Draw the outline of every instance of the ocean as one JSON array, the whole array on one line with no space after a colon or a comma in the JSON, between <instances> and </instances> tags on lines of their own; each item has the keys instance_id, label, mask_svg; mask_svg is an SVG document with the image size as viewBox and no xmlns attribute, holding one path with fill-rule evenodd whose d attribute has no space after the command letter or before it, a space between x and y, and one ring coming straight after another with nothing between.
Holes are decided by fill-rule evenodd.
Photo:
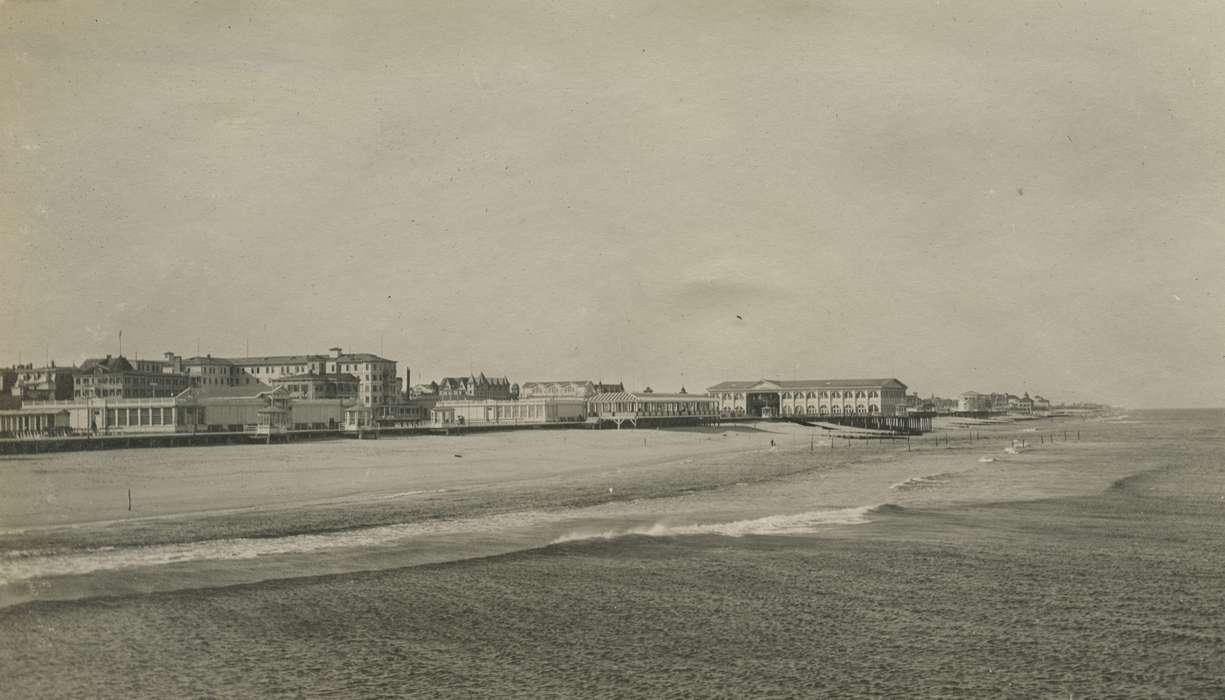
<instances>
[{"instance_id":1,"label":"ocean","mask_svg":"<svg viewBox=\"0 0 1225 700\"><path fill-rule=\"evenodd\" d=\"M0 694L9 697L1052 697L1225 697L1225 411L1139 411L1098 419L1059 419L953 429L905 443L831 439L821 430L772 424L749 429L537 432L268 446L136 450L0 459Z\"/></svg>"}]
</instances>

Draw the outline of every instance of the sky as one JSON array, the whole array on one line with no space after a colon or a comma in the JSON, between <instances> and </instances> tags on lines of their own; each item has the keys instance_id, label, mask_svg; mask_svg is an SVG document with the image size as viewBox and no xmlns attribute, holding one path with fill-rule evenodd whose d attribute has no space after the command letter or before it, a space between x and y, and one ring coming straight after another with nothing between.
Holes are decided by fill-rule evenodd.
<instances>
[{"instance_id":1,"label":"sky","mask_svg":"<svg viewBox=\"0 0 1225 700\"><path fill-rule=\"evenodd\" d=\"M476 371L523 381L590 379L693 392L727 379L897 377L923 395L999 391L1138 407L1225 406L1225 4L1213 2L715 2L76 2L7 0L0 7L0 361L70 362L117 352L120 329L126 356L325 353L330 346L383 354L411 370L413 383Z\"/></svg>"}]
</instances>

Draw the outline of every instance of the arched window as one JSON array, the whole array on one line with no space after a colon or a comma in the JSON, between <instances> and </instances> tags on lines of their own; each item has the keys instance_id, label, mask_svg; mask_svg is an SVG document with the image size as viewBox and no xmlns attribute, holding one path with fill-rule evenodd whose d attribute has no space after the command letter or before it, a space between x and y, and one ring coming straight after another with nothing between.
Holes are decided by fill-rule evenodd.
<instances>
[{"instance_id":1,"label":"arched window","mask_svg":"<svg viewBox=\"0 0 1225 700\"><path fill-rule=\"evenodd\" d=\"M789 392L785 392L782 396L783 399L791 399L793 395Z\"/></svg>"},{"instance_id":2,"label":"arched window","mask_svg":"<svg viewBox=\"0 0 1225 700\"><path fill-rule=\"evenodd\" d=\"M841 413L841 409L839 406L835 405L832 407L832 411L834 415L837 415Z\"/></svg>"},{"instance_id":3,"label":"arched window","mask_svg":"<svg viewBox=\"0 0 1225 700\"><path fill-rule=\"evenodd\" d=\"M807 407L807 413L810 415L815 415L817 411L816 407L811 405Z\"/></svg>"},{"instance_id":4,"label":"arched window","mask_svg":"<svg viewBox=\"0 0 1225 700\"><path fill-rule=\"evenodd\" d=\"M839 392L835 391L831 393L831 397L835 399L840 398L840 396Z\"/></svg>"}]
</instances>

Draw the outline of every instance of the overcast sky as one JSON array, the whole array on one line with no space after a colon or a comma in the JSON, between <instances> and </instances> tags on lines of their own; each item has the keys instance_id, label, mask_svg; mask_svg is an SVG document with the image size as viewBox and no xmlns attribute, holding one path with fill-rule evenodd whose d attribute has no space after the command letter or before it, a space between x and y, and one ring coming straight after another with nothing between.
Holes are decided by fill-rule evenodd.
<instances>
[{"instance_id":1,"label":"overcast sky","mask_svg":"<svg viewBox=\"0 0 1225 700\"><path fill-rule=\"evenodd\" d=\"M997 390L1141 406L1225 406L1225 4L1214 2L769 2L553 3L72 2L0 0L0 263L0 360L73 361L116 351L121 328L125 354L281 354L345 350L381 352L413 370L413 382L481 370L519 381L590 378L693 391L727 379L896 376L924 395Z\"/></svg>"}]
</instances>

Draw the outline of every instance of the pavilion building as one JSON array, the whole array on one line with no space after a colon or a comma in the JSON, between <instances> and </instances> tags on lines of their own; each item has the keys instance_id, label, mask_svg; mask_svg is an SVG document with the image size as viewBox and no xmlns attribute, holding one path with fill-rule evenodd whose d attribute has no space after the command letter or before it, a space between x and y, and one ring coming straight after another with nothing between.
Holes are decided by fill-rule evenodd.
<instances>
[{"instance_id":1,"label":"pavilion building","mask_svg":"<svg viewBox=\"0 0 1225 700\"><path fill-rule=\"evenodd\" d=\"M840 379L727 381L708 388L708 395L718 400L720 416L727 417L832 416L903 416L907 402L907 385L895 378L871 378L867 379Z\"/></svg>"}]
</instances>

